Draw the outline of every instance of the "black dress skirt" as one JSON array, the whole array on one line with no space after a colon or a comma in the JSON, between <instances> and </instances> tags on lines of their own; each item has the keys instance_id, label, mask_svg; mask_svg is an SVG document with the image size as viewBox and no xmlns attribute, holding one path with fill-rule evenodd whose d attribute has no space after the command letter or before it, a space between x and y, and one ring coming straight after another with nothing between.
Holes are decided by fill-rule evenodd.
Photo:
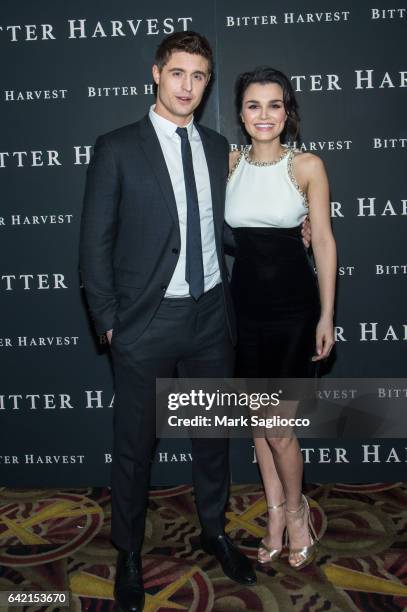
<instances>
[{"instance_id":1,"label":"black dress skirt","mask_svg":"<svg viewBox=\"0 0 407 612\"><path fill-rule=\"evenodd\" d=\"M236 246L235 259L231 282L231 287L237 318L238 341L236 359L236 377L263 378L307 378L315 375L315 364L310 360L315 351L315 332L320 313L319 294L316 275L310 258L303 244L300 226L295 228L249 227L233 228Z\"/></svg>"}]
</instances>

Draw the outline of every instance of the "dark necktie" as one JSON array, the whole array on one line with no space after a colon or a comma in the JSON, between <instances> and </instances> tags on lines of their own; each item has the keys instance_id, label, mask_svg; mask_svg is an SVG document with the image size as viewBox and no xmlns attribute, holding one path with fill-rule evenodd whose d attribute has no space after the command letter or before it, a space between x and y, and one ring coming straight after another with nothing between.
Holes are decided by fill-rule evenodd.
<instances>
[{"instance_id":1,"label":"dark necktie","mask_svg":"<svg viewBox=\"0 0 407 612\"><path fill-rule=\"evenodd\" d=\"M181 139L181 148L185 187L186 189L187 211L186 238L186 263L185 278L189 285L189 290L192 297L197 301L204 291L204 277L201 236L200 220L198 198L193 166L191 146L188 137L187 129L178 127L176 131Z\"/></svg>"}]
</instances>

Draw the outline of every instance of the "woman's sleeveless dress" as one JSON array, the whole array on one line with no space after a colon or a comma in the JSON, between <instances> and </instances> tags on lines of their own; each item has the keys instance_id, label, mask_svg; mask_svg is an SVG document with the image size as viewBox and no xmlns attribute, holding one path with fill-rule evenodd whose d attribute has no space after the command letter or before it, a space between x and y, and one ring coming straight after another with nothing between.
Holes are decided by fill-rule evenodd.
<instances>
[{"instance_id":1,"label":"woman's sleeveless dress","mask_svg":"<svg viewBox=\"0 0 407 612\"><path fill-rule=\"evenodd\" d=\"M311 358L315 351L315 333L320 311L319 295L316 277L312 263L302 242L301 225L308 211L306 197L299 187L292 173L293 151L287 147L281 157L273 163L252 162L249 158L249 147L242 152L230 176L227 188L225 217L228 225L232 228L236 244L235 261L232 275L231 288L237 316L238 338L236 372L237 377L308 377L314 375L314 365Z\"/></svg>"}]
</instances>

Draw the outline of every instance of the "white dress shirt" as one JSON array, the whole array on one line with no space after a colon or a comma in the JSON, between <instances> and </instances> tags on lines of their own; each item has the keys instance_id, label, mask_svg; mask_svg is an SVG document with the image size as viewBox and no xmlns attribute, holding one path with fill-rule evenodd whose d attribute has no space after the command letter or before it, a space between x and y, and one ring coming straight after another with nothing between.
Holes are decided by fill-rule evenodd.
<instances>
[{"instance_id":1,"label":"white dress shirt","mask_svg":"<svg viewBox=\"0 0 407 612\"><path fill-rule=\"evenodd\" d=\"M178 126L155 112L155 105L150 107L149 116L158 137L169 173L174 193L177 209L180 229L181 245L179 257L175 270L164 297L189 297L189 286L185 279L186 257L186 238L187 204L181 150L181 137L175 132ZM212 288L221 281L219 266L216 250L214 228L210 181L205 154L199 133L192 120L186 127L192 151L193 165L198 197L201 230L204 276L204 288L205 292Z\"/></svg>"}]
</instances>

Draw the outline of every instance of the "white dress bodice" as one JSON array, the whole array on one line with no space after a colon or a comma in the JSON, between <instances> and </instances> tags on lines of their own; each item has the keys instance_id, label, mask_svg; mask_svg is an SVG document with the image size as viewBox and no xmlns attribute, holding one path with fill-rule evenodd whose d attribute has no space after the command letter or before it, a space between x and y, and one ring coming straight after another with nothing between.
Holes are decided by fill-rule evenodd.
<instances>
[{"instance_id":1,"label":"white dress bodice","mask_svg":"<svg viewBox=\"0 0 407 612\"><path fill-rule=\"evenodd\" d=\"M293 175L292 166L294 151L287 146L283 154L276 162L268 163L254 162L250 160L248 154L251 147L247 147L241 153L229 177L226 193L225 216L226 221L232 228L241 227L279 227L284 228L297 226L302 223L308 212L306 195L301 190Z\"/></svg>"}]
</instances>

